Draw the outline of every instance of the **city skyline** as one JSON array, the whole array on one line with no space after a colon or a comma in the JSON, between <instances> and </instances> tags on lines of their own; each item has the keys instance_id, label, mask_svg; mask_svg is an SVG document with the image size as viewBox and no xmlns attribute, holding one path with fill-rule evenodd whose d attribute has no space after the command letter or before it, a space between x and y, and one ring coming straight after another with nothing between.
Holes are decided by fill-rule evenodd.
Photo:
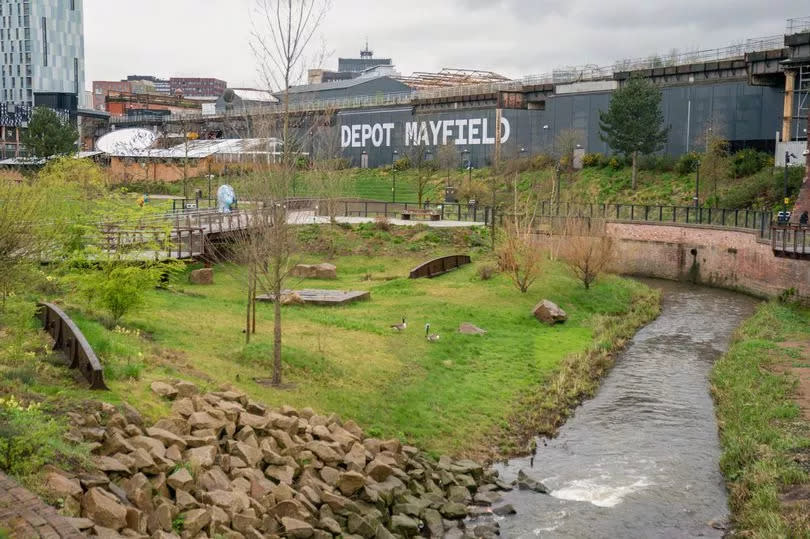
<instances>
[{"instance_id":1,"label":"city skyline","mask_svg":"<svg viewBox=\"0 0 810 539\"><path fill-rule=\"evenodd\" d=\"M716 4L689 0L668 5L640 6L625 0L605 6L590 0L545 3L542 14L532 0L454 0L439 4L418 0L405 4L383 5L365 0L338 0L334 1L322 30L310 49L310 59L319 56L323 42L332 53L322 65L310 60L304 67L336 68L338 57L357 57L367 38L375 56L390 57L402 75L418 71L437 71L443 67L487 69L512 77L548 72L561 66L589 64L608 65L619 59L714 48L739 43L741 37L754 38L783 33L786 18L800 16L793 1L777 0L766 5L754 0ZM118 80L135 73L161 76L207 76L221 78L234 87L262 87L255 72L256 61L250 48L251 15L254 0L182 0L169 4L151 0L143 0L138 11L127 14L129 24L110 23L118 16L120 7L102 0L85 0L87 90L92 80ZM424 13L431 11L428 23Z\"/></svg>"}]
</instances>

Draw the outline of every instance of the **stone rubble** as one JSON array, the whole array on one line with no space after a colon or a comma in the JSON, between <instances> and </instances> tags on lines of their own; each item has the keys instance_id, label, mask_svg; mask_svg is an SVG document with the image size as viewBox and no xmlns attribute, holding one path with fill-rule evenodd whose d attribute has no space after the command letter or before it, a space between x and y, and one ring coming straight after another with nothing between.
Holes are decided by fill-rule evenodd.
<instances>
[{"instance_id":1,"label":"stone rubble","mask_svg":"<svg viewBox=\"0 0 810 539\"><path fill-rule=\"evenodd\" d=\"M89 443L98 471L74 475L51 469L45 479L50 490L64 499L63 508L87 534L103 537L214 538L313 538L382 539L415 537L493 537L499 535L497 520L468 520L473 517L513 514L512 506L490 507L501 501L498 492L512 488L497 478L497 473L469 460L454 460L445 456L435 462L415 448L398 442L367 437L356 423L287 406L272 410L235 390L202 394L189 382L153 382L152 391L172 401L172 413L149 428L135 409L125 404L121 410L103 403L97 411L69 414L72 426L68 438Z\"/></svg>"}]
</instances>

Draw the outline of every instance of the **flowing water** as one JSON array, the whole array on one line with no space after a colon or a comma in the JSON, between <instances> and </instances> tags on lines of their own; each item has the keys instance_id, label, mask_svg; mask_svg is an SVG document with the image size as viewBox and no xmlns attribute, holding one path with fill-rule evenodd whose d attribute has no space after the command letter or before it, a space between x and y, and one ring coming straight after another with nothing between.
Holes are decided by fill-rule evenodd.
<instances>
[{"instance_id":1,"label":"flowing water","mask_svg":"<svg viewBox=\"0 0 810 539\"><path fill-rule=\"evenodd\" d=\"M720 448L708 377L714 361L726 350L735 328L752 312L755 302L746 296L722 291L660 281L647 281L650 285L664 289L661 316L640 331L621 355L594 398L584 403L553 440L540 440L532 467L529 459L515 459L497 467L503 479L512 481L521 469L547 486L551 495L516 490L505 494L505 501L516 507L517 515L499 520L503 537L636 538L720 537L724 533L708 523L724 522L728 514L727 495L719 468Z\"/></svg>"}]
</instances>

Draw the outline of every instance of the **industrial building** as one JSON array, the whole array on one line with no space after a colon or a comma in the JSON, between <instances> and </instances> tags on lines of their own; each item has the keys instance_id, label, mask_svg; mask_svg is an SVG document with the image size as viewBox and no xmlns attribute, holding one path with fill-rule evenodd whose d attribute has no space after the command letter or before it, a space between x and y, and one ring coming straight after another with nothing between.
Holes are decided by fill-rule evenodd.
<instances>
[{"instance_id":1,"label":"industrial building","mask_svg":"<svg viewBox=\"0 0 810 539\"><path fill-rule=\"evenodd\" d=\"M308 72L308 84L318 84L351 79L356 78L370 71L375 71L390 75L393 71L393 64L391 58L373 58L373 52L369 49L368 42L365 47L360 53L360 58L339 58L337 71L326 70L322 69L310 69Z\"/></svg>"},{"instance_id":2,"label":"industrial building","mask_svg":"<svg viewBox=\"0 0 810 539\"><path fill-rule=\"evenodd\" d=\"M599 111L607 109L612 93L632 76L646 77L662 89L665 124L671 128L664 152L675 157L692 150L702 150L710 132L728 139L733 150L750 147L775 153L777 166L786 148L800 156L800 146L806 138L807 116L810 99L810 17L790 20L781 35L746 40L730 47L618 61L612 65L559 69L550 73L510 80L492 72L448 69L435 74L423 73L408 77L358 77L348 80L294 87L290 91L295 124L314 136L300 137L312 146L328 124L329 136L339 140L344 156L356 166L376 167L389 164L397 158L416 151L434 157L442 145L457 149L460 164L484 167L497 159L555 152L555 141L562 132L574 129L585 152L611 153L599 136ZM221 132L233 136L249 136L251 120L224 113L199 119L199 133ZM172 118L163 118L161 123L114 121L115 126L145 126L170 131ZM260 114L280 114L282 106L263 108ZM317 118L317 129L307 126Z\"/></svg>"},{"instance_id":3,"label":"industrial building","mask_svg":"<svg viewBox=\"0 0 810 539\"><path fill-rule=\"evenodd\" d=\"M19 143L20 129L26 125L34 106L44 106L54 109L75 121L80 104L80 97L84 87L84 63L83 0L0 0L0 102L0 157L18 157L23 151Z\"/></svg>"}]
</instances>

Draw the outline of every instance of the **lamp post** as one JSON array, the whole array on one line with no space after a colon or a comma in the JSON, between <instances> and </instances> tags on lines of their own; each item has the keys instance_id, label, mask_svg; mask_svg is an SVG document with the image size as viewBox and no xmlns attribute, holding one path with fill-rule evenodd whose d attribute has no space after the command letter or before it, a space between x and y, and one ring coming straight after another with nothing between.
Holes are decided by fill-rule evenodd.
<instances>
[{"instance_id":1,"label":"lamp post","mask_svg":"<svg viewBox=\"0 0 810 539\"><path fill-rule=\"evenodd\" d=\"M788 169L790 162L791 157L796 159L796 156L788 151L786 151L785 154L784 182L784 189L783 212L783 219L786 223L788 220L788 210L787 206L789 201L788 192Z\"/></svg>"},{"instance_id":2,"label":"lamp post","mask_svg":"<svg viewBox=\"0 0 810 539\"><path fill-rule=\"evenodd\" d=\"M544 151L547 155L548 153L548 144L547 135L549 130L549 126L550 125L547 124L543 125L543 135L544 141L543 143Z\"/></svg>"},{"instance_id":3,"label":"lamp post","mask_svg":"<svg viewBox=\"0 0 810 539\"><path fill-rule=\"evenodd\" d=\"M392 160L392 202L396 202L396 164L399 152L398 150L394 150Z\"/></svg>"}]
</instances>

